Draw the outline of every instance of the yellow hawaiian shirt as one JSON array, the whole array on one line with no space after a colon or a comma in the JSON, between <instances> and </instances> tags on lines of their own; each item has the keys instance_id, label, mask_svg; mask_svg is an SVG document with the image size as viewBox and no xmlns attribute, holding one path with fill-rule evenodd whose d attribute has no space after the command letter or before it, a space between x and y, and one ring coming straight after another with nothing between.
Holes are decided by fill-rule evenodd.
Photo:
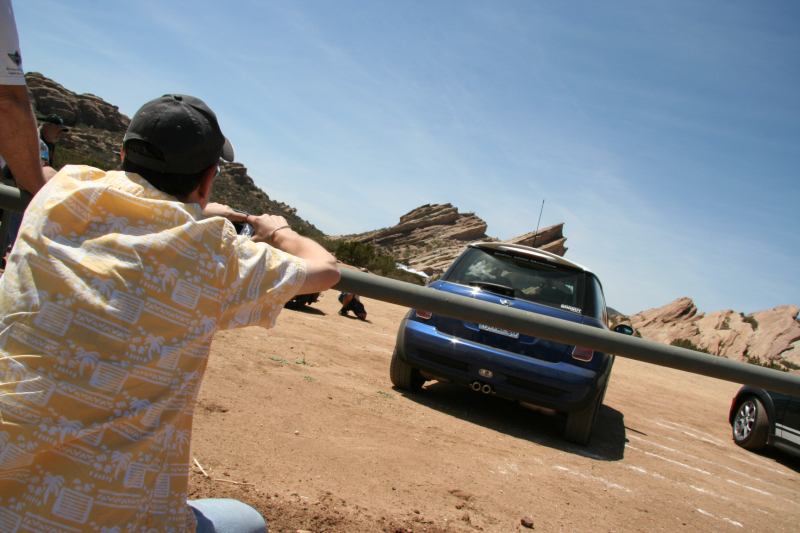
<instances>
[{"instance_id":1,"label":"yellow hawaiian shirt","mask_svg":"<svg viewBox=\"0 0 800 533\"><path fill-rule=\"evenodd\" d=\"M304 282L307 269L303 260L236 234L231 222L218 217L203 218L198 205L182 203L154 188L139 175L116 171L106 172L86 166L66 166L31 200L0 286L0 531L95 532L194 532L196 519L186 502L193 412L215 330L257 325L272 328L284 303L293 297Z\"/></svg>"}]
</instances>

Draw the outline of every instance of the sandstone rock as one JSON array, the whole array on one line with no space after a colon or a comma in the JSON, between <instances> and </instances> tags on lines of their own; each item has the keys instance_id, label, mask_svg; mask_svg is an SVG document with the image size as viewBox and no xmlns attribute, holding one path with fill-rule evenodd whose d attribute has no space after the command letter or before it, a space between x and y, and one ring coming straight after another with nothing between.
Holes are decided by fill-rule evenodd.
<instances>
[{"instance_id":1,"label":"sandstone rock","mask_svg":"<svg viewBox=\"0 0 800 533\"><path fill-rule=\"evenodd\" d=\"M698 313L693 301L688 298L680 298L660 308L642 312L622 320L629 322L643 338L669 344L678 339L689 341L712 354L742 361L747 357L758 358L764 362L774 362L793 368L800 364L800 324L797 319L800 308L790 305L755 313L746 318L731 310L720 311L708 314Z\"/></svg>"},{"instance_id":2,"label":"sandstone rock","mask_svg":"<svg viewBox=\"0 0 800 533\"><path fill-rule=\"evenodd\" d=\"M720 355L737 360L743 360L750 340L753 336L753 330L751 325L744 321L740 314L730 310L710 313L696 322L700 331L697 346L707 349L710 353Z\"/></svg>"},{"instance_id":3,"label":"sandstone rock","mask_svg":"<svg viewBox=\"0 0 800 533\"><path fill-rule=\"evenodd\" d=\"M445 223L453 221L459 218L458 209L449 204L435 204L427 204L408 213L400 217L400 223L394 227L401 231L404 229Z\"/></svg>"},{"instance_id":4,"label":"sandstone rock","mask_svg":"<svg viewBox=\"0 0 800 533\"><path fill-rule=\"evenodd\" d=\"M113 132L125 132L130 121L127 116L121 114L117 106L113 106L97 96L89 94L77 95L39 73L33 72L25 75L32 103L37 113L43 116L53 113L59 114L68 126L73 127L80 124Z\"/></svg>"},{"instance_id":5,"label":"sandstone rock","mask_svg":"<svg viewBox=\"0 0 800 533\"><path fill-rule=\"evenodd\" d=\"M459 213L457 208L449 204L427 204L415 209L400 217L399 223L392 227L355 235L331 237L335 239L352 240L373 244L381 251L395 257L399 260L406 259L411 268L434 275L447 269L455 258L464 250L467 244L474 242L499 242L498 239L486 235L487 223L473 213ZM528 233L504 242L532 245L535 236L537 247L562 256L566 251L562 223L533 233Z\"/></svg>"},{"instance_id":6,"label":"sandstone rock","mask_svg":"<svg viewBox=\"0 0 800 533\"><path fill-rule=\"evenodd\" d=\"M558 255L563 257L567 250L564 244L566 242L566 238L561 238L557 240L540 246L538 240L536 248Z\"/></svg>"},{"instance_id":7,"label":"sandstone rock","mask_svg":"<svg viewBox=\"0 0 800 533\"><path fill-rule=\"evenodd\" d=\"M560 223L540 230L524 234L505 241L504 242L529 246L534 246L534 242L538 248L543 244L552 242L563 238L563 227L564 223Z\"/></svg>"},{"instance_id":8,"label":"sandstone rock","mask_svg":"<svg viewBox=\"0 0 800 533\"><path fill-rule=\"evenodd\" d=\"M759 323L750 346L750 357L757 353L762 359L771 361L783 356L784 352L794 351L795 354L786 353L787 358L796 354L797 344L800 339L800 325L797 320L799 309L796 305L778 306L772 310L756 312L751 315Z\"/></svg>"}]
</instances>

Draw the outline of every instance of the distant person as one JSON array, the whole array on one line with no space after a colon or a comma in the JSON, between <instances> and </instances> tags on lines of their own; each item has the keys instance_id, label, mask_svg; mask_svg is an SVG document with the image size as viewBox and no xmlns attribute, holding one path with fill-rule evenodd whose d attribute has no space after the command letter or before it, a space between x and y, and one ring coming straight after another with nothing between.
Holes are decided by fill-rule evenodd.
<instances>
[{"instance_id":1,"label":"distant person","mask_svg":"<svg viewBox=\"0 0 800 533\"><path fill-rule=\"evenodd\" d=\"M53 165L56 144L64 132L69 131L62 118L54 113L43 118L39 130L40 158L43 168L43 175L45 180L49 180L55 173ZM22 219L22 213L13 212L9 220L9 225L6 238L6 252L10 251L15 242ZM13 173L7 165L3 170L3 183L13 186L18 185Z\"/></svg>"},{"instance_id":2,"label":"distant person","mask_svg":"<svg viewBox=\"0 0 800 533\"><path fill-rule=\"evenodd\" d=\"M64 123L63 119L58 114L51 114L43 118L39 129L40 139L44 142L48 149L48 166L53 167L54 156L56 145L62 134L70 130Z\"/></svg>"},{"instance_id":3,"label":"distant person","mask_svg":"<svg viewBox=\"0 0 800 533\"><path fill-rule=\"evenodd\" d=\"M11 0L0 0L0 154L16 178L16 182L20 188L34 194L43 186L45 182L40 161L40 153L35 121L27 90Z\"/></svg>"},{"instance_id":4,"label":"distant person","mask_svg":"<svg viewBox=\"0 0 800 533\"><path fill-rule=\"evenodd\" d=\"M367 314L364 305L362 304L358 295L345 292L339 292L338 299L342 306L339 312L339 315L344 316L348 316L348 312L352 311L361 321L366 320Z\"/></svg>"},{"instance_id":5,"label":"distant person","mask_svg":"<svg viewBox=\"0 0 800 533\"><path fill-rule=\"evenodd\" d=\"M34 531L152 533L267 532L260 513L237 500L187 500L193 414L215 331L250 326L273 327L282 306L295 295L325 291L340 280L336 260L317 243L295 233L281 216L242 216L256 231L251 239L237 235L232 223L223 217L230 208L209 204L213 182L219 172L220 159L233 162L233 146L222 133L213 111L201 100L187 95L167 95L149 102L135 113L123 140L123 171L103 171L87 166L66 166L36 194L29 206L0 287L0 530ZM250 439L250 428L243 426L240 438Z\"/></svg>"}]
</instances>

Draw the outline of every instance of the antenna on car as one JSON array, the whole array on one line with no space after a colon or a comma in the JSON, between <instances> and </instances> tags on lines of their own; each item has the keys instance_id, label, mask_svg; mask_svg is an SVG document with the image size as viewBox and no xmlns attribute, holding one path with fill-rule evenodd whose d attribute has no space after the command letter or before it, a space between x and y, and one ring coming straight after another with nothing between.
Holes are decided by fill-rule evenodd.
<instances>
[{"instance_id":1,"label":"antenna on car","mask_svg":"<svg viewBox=\"0 0 800 533\"><path fill-rule=\"evenodd\" d=\"M538 236L539 226L541 219L544 204L545 200L543 198L542 206L541 206L539 219L537 223L537 226L534 238L533 246L531 247L535 248L536 240Z\"/></svg>"}]
</instances>

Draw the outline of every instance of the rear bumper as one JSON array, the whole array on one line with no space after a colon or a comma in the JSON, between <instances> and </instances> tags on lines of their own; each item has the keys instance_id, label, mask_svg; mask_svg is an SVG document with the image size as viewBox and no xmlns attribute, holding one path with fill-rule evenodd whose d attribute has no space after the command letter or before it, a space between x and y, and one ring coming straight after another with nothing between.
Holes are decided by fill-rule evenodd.
<instances>
[{"instance_id":1,"label":"rear bumper","mask_svg":"<svg viewBox=\"0 0 800 533\"><path fill-rule=\"evenodd\" d=\"M400 358L412 367L455 383L468 386L476 381L491 385L497 395L512 400L524 402L564 412L576 412L585 410L602 392L608 379L613 361L613 357L608 356L598 372L562 362L550 363L468 341L438 332L433 326L404 318L398 331L396 347ZM494 375L490 378L483 377L478 373L480 369L491 371Z\"/></svg>"}]
</instances>

